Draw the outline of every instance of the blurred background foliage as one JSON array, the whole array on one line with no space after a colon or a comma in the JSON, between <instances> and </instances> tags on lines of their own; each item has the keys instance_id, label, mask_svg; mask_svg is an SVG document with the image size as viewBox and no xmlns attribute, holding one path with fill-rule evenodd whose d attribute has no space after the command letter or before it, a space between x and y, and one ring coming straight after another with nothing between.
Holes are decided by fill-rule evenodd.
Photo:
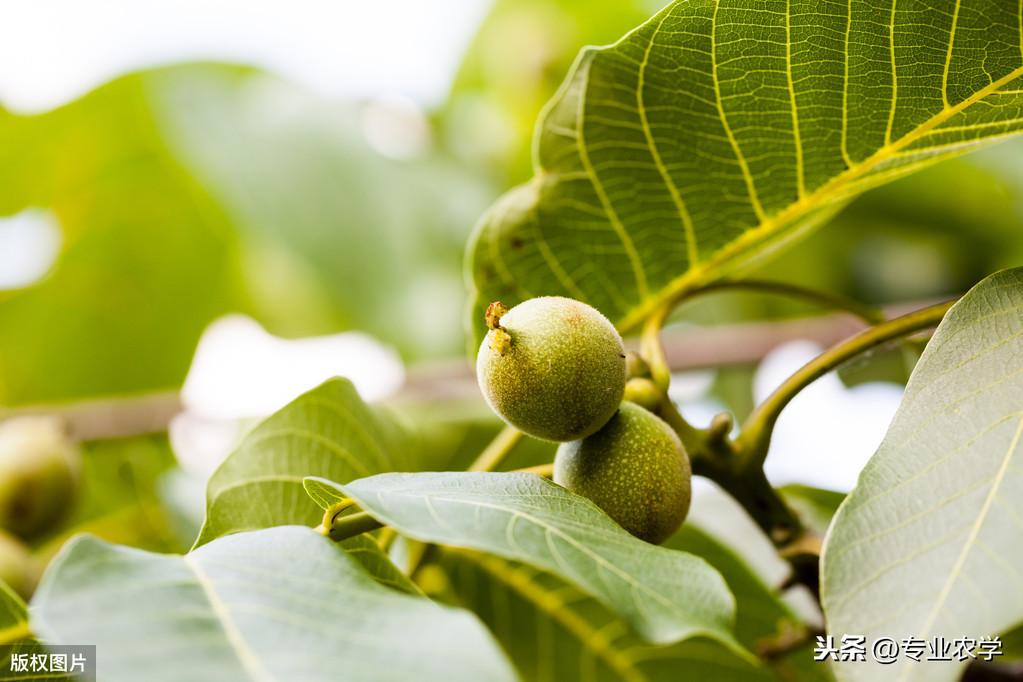
<instances>
[{"instance_id":1,"label":"blurred background foliage","mask_svg":"<svg viewBox=\"0 0 1023 682\"><path fill-rule=\"evenodd\" d=\"M389 102L331 102L251 67L189 63L127 75L51 112L26 117L0 111L0 216L39 208L52 214L62 233L62 250L47 276L25 288L0 291L0 404L11 406L176 388L182 383L201 331L216 317L232 311L250 314L279 336L302 336L358 328L397 348L407 362L457 355L463 340L461 257L473 221L500 191L529 177L530 136L538 111L556 89L581 45L610 42L657 9L657 2L597 3L568 0L497 1L466 53L447 100L424 119ZM942 165L866 195L829 226L754 273L841 292L875 304L959 293L988 272L1021 260L1023 239L1018 228L1023 212L1023 145L1016 142ZM796 314L807 309L774 297L729 293L689 306L684 317L703 324Z\"/></svg>"},{"instance_id":2,"label":"blurred background foliage","mask_svg":"<svg viewBox=\"0 0 1023 682\"><path fill-rule=\"evenodd\" d=\"M332 101L253 67L208 63L173 65L125 75L54 111L25 116L0 109L0 234L7 216L32 216L59 226L60 252L41 279L0 291L0 409L180 389L204 328L227 312L250 315L278 337L300 337L360 329L396 349L408 365L464 359L462 256L473 222L500 192L530 176L530 138L539 109L554 92L582 45L612 42L656 11L660 3L647 0L497 0L471 43L445 100L426 111L404 100ZM1023 260L1023 140L1017 140L941 165L865 195L827 226L753 275L809 285L879 304L921 300L961 293L988 273ZM88 443L83 492L65 524L35 545L44 559L70 532L86 529L116 541L159 549L187 548L196 523L188 499L166 475L175 465L166 437L159 435ZM701 325L805 315L811 308L774 297L728 292L686 305L677 321ZM741 416L752 407L752 365L720 370L708 383L713 401ZM469 462L495 428L491 415L469 405L463 433L454 440L454 460ZM511 461L521 467L549 458L549 448L529 446ZM905 380L902 360L887 364L881 378Z\"/></svg>"}]
</instances>

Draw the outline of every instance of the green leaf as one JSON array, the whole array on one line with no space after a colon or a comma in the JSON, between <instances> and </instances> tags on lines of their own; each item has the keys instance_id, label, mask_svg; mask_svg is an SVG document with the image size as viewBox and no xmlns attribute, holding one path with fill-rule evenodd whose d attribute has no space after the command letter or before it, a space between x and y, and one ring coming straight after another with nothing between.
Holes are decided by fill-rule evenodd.
<instances>
[{"instance_id":1,"label":"green leaf","mask_svg":"<svg viewBox=\"0 0 1023 682\"><path fill-rule=\"evenodd\" d=\"M216 317L245 305L238 289L238 243L222 208L168 150L151 99L151 79L143 73L118 79L67 105L38 116L17 116L0 111L0 217L35 208L49 212L60 226L63 247L50 273L37 283L15 291L0 292L0 404L12 405L173 388L183 381L202 329Z\"/></svg>"},{"instance_id":2,"label":"green leaf","mask_svg":"<svg viewBox=\"0 0 1023 682\"><path fill-rule=\"evenodd\" d=\"M665 543L665 547L686 552L701 557L722 575L736 601L735 633L738 640L752 650L762 640L774 637L783 632L804 629L798 617L780 597L780 591L771 589L754 571L748 563L729 548L704 531L688 524Z\"/></svg>"},{"instance_id":3,"label":"green leaf","mask_svg":"<svg viewBox=\"0 0 1023 682\"><path fill-rule=\"evenodd\" d=\"M720 575L698 557L645 543L628 534L589 501L533 474L464 472L456 473L382 474L337 487L375 517L414 539L480 550L551 571L604 602L651 642L666 643L704 634L741 650L730 631L734 613L734 600Z\"/></svg>"},{"instance_id":4,"label":"green leaf","mask_svg":"<svg viewBox=\"0 0 1023 682\"><path fill-rule=\"evenodd\" d=\"M535 178L502 198L481 221L470 249L469 269L474 291L473 329L482 331L482 307L498 298L509 304L540 294L563 294L591 303L624 330L631 330L669 299L770 255L829 219L857 194L973 146L1018 132L1023 128L1023 43L1019 3L996 0L951 3L939 0L911 3L873 1L752 3L736 0L677 1L611 47L584 49L563 86L542 115L535 142Z\"/></svg>"},{"instance_id":5,"label":"green leaf","mask_svg":"<svg viewBox=\"0 0 1023 682\"><path fill-rule=\"evenodd\" d=\"M340 543L350 555L355 556L378 582L412 594L422 594L422 590L388 558L376 541L364 534L345 539ZM304 484L305 490L321 509L327 510L345 498L336 487L324 484L315 479L305 479Z\"/></svg>"},{"instance_id":6,"label":"green leaf","mask_svg":"<svg viewBox=\"0 0 1023 682\"><path fill-rule=\"evenodd\" d=\"M524 679L539 682L569 680L591 680L595 682L675 682L679 680L712 680L724 682L754 682L773 679L767 671L753 665L712 640L696 638L668 646L657 646L646 643L635 636L627 625L599 602L553 575L491 555L447 548L441 554L441 565L445 570L453 599L476 612L489 627L515 663Z\"/></svg>"},{"instance_id":7,"label":"green leaf","mask_svg":"<svg viewBox=\"0 0 1023 682\"><path fill-rule=\"evenodd\" d=\"M13 654L30 655L37 653L46 653L44 647L32 636L29 626L27 608L21 598L4 582L0 580L0 674L8 673L11 667L10 662ZM28 673L0 679L22 682L59 682L69 678L48 672L36 674Z\"/></svg>"},{"instance_id":8,"label":"green leaf","mask_svg":"<svg viewBox=\"0 0 1023 682\"><path fill-rule=\"evenodd\" d=\"M363 567L378 583L409 594L422 595L422 590L403 573L395 565L381 549L375 540L365 535L360 535L345 540L339 543L348 555L355 557Z\"/></svg>"},{"instance_id":9,"label":"green leaf","mask_svg":"<svg viewBox=\"0 0 1023 682\"><path fill-rule=\"evenodd\" d=\"M225 680L335 680L341 678L366 681L449 680L515 680L509 664L478 620L464 611L441 607L426 600L379 586L352 557L309 528L284 527L226 537L185 555L158 555L81 537L69 544L48 571L32 603L31 623L43 642L58 644L95 644L102 655L103 680L219 682Z\"/></svg>"},{"instance_id":10,"label":"green leaf","mask_svg":"<svg viewBox=\"0 0 1023 682\"><path fill-rule=\"evenodd\" d=\"M343 482L385 471L425 468L443 463L444 448L435 449L392 414L366 405L348 380L339 378L329 381L296 399L256 427L214 473L208 484L206 518L196 546L228 533L288 524L317 525L322 514L303 489L303 478L315 475Z\"/></svg>"},{"instance_id":11,"label":"green leaf","mask_svg":"<svg viewBox=\"0 0 1023 682\"><path fill-rule=\"evenodd\" d=\"M307 494L317 505L320 509L324 511L349 498L336 486L325 480L313 478L308 478L303 481L303 485Z\"/></svg>"},{"instance_id":12,"label":"green leaf","mask_svg":"<svg viewBox=\"0 0 1023 682\"><path fill-rule=\"evenodd\" d=\"M452 599L479 614L511 656L525 680L563 680L586 679L633 682L683 679L744 680L775 679L767 669L754 667L719 645L703 638L666 646L652 646L637 638L626 624L594 599L551 574L493 556L449 548L442 551L441 560ZM698 554L720 571L737 600L736 633L741 643L752 646L764 638L801 626L783 601L734 553L702 531L686 525L665 546ZM786 659L771 663L780 680L828 680L826 667L815 664L816 670L795 672L800 662ZM797 654L813 660L806 651Z\"/></svg>"},{"instance_id":13,"label":"green leaf","mask_svg":"<svg viewBox=\"0 0 1023 682\"><path fill-rule=\"evenodd\" d=\"M883 442L834 519L822 556L822 600L831 633L876 636L934 638L986 637L1008 629L1023 620L1023 553L1019 541L1023 511L1023 423L1020 400L1023 390L1023 268L999 272L980 283L949 311L914 369L902 404ZM839 676L844 680L925 680L932 682L956 679L962 663L916 663L903 658L886 667L859 662L842 665Z\"/></svg>"},{"instance_id":14,"label":"green leaf","mask_svg":"<svg viewBox=\"0 0 1023 682\"><path fill-rule=\"evenodd\" d=\"M376 149L366 131L378 125L409 133L408 123L397 127L378 105L324 99L295 84L252 70L193 65L152 71L150 77L152 97L170 146L219 201L236 225L245 247L246 273L256 313L275 333L292 336L359 328L397 347L406 360L457 353L463 341L460 320L464 307L460 266L471 225L497 193L479 174L455 162L436 144L412 151L412 158L389 158ZM288 116L266 115L287 106Z\"/></svg>"},{"instance_id":15,"label":"green leaf","mask_svg":"<svg viewBox=\"0 0 1023 682\"><path fill-rule=\"evenodd\" d=\"M828 528L841 503L846 497L844 493L798 484L789 484L777 489L788 506L793 509L804 524L822 537L826 534Z\"/></svg>"},{"instance_id":16,"label":"green leaf","mask_svg":"<svg viewBox=\"0 0 1023 682\"><path fill-rule=\"evenodd\" d=\"M1004 660L1018 661L1023 660L1023 623L1009 630L1002 635L1002 648Z\"/></svg>"},{"instance_id":17,"label":"green leaf","mask_svg":"<svg viewBox=\"0 0 1023 682\"><path fill-rule=\"evenodd\" d=\"M27 612L25 602L5 583L0 580L0 644L5 644L23 639L29 636Z\"/></svg>"}]
</instances>

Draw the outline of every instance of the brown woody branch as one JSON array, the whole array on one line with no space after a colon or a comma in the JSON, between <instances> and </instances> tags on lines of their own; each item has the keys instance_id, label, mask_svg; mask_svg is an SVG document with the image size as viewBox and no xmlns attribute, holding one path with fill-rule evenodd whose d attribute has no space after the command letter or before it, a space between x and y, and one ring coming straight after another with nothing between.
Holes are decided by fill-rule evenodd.
<instances>
[{"instance_id":1,"label":"brown woody branch","mask_svg":"<svg viewBox=\"0 0 1023 682\"><path fill-rule=\"evenodd\" d=\"M695 329L667 329L663 335L666 359L673 372L715 367L756 363L775 347L790 341L802 339L829 346L865 328L865 323L848 314L831 314L776 322L742 323ZM29 414L55 415L65 420L72 436L80 440L99 440L165 432L171 419L183 409L179 393L168 391L133 396L94 400L64 404L43 404L4 410L0 407L0 420L8 417ZM462 359L425 364L410 369L404 389L390 401L400 403L478 398L478 390L471 365ZM887 315L894 316L924 307L930 301L896 305L886 309Z\"/></svg>"}]
</instances>

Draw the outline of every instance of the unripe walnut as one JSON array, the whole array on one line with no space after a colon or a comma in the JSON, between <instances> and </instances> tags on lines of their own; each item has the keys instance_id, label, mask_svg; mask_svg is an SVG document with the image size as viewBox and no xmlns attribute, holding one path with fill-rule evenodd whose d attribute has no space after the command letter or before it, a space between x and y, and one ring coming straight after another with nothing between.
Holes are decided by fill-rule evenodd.
<instances>
[{"instance_id":1,"label":"unripe walnut","mask_svg":"<svg viewBox=\"0 0 1023 682\"><path fill-rule=\"evenodd\" d=\"M0 527L22 537L31 537L51 528L67 511L76 492L80 459L78 448L67 438L59 421L45 417L19 417L0 423Z\"/></svg>"},{"instance_id":2,"label":"unripe walnut","mask_svg":"<svg viewBox=\"0 0 1023 682\"><path fill-rule=\"evenodd\" d=\"M690 463L679 438L667 423L647 410L629 402L623 402L617 414L598 432L586 438L559 446L554 464L554 481L567 489L591 500L626 530L643 540L658 544L670 537L679 527L687 514L691 498L691 474Z\"/></svg>"},{"instance_id":3,"label":"unripe walnut","mask_svg":"<svg viewBox=\"0 0 1023 682\"><path fill-rule=\"evenodd\" d=\"M561 297L540 297L525 301L509 310L495 302L488 311L487 320L491 328L481 345L477 359L477 378L486 400L502 419L527 434L548 441L570 441L584 437L600 429L616 411L624 391L626 371L624 346L621 337L607 318L590 306L575 300Z\"/></svg>"}]
</instances>

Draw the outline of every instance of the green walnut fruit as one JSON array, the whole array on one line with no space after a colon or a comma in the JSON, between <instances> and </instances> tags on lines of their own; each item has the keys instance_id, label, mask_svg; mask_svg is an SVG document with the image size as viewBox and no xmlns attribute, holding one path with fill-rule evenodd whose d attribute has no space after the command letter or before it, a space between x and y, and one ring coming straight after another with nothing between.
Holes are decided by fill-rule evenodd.
<instances>
[{"instance_id":1,"label":"green walnut fruit","mask_svg":"<svg viewBox=\"0 0 1023 682\"><path fill-rule=\"evenodd\" d=\"M626 378L625 353L622 339L611 323L598 310L576 300L560 297L540 297L525 301L509 310L499 303L492 303L487 313L489 331L480 348L477 359L477 378L486 400L503 420L527 434L548 441L571 441L590 435L602 427L616 411L623 395Z\"/></svg>"},{"instance_id":2,"label":"green walnut fruit","mask_svg":"<svg viewBox=\"0 0 1023 682\"><path fill-rule=\"evenodd\" d=\"M0 423L0 527L24 538L35 536L55 525L69 508L77 487L80 454L77 448L67 437L60 421L45 417L20 417Z\"/></svg>"},{"instance_id":3,"label":"green walnut fruit","mask_svg":"<svg viewBox=\"0 0 1023 682\"><path fill-rule=\"evenodd\" d=\"M691 497L691 472L689 460L677 435L664 421L644 408L629 402L623 402L618 412L600 431L586 438L559 446L554 463L554 481L567 489L591 500L626 530L641 539L658 544L670 537L679 527L687 514Z\"/></svg>"}]
</instances>

